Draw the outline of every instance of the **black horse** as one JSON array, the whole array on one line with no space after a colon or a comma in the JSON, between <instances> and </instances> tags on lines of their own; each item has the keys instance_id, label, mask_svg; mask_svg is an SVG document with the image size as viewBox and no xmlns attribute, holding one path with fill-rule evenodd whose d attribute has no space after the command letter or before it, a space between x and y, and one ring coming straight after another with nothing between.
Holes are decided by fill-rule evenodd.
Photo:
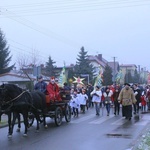
<instances>
[{"instance_id":1,"label":"black horse","mask_svg":"<svg viewBox=\"0 0 150 150\"><path fill-rule=\"evenodd\" d=\"M6 112L3 107L3 110L0 109L0 120L1 122L1 118L3 114L7 115L8 117L8 122L11 122L11 115L14 119L14 115L16 117L17 115L18 123L18 127L16 131L19 132L20 132L21 124L21 117L19 113L18 115L13 113L11 114L10 110L9 112Z\"/></svg>"},{"instance_id":2,"label":"black horse","mask_svg":"<svg viewBox=\"0 0 150 150\"><path fill-rule=\"evenodd\" d=\"M43 120L45 127L46 125L45 116L44 116L46 109L45 96L43 93L35 91L30 93L27 91L25 91L19 87L13 84L4 84L0 86L0 106L2 111L8 115L8 124L9 126L8 137L11 137L13 133L13 130L16 119L17 118L19 117L19 114L22 114L25 127L24 136L27 136L28 122L28 116L29 112L33 113L37 121L37 128L35 129L39 130L39 123L40 119L39 115L39 111L42 112L43 116ZM11 123L11 115L13 112L13 119Z\"/></svg>"}]
</instances>

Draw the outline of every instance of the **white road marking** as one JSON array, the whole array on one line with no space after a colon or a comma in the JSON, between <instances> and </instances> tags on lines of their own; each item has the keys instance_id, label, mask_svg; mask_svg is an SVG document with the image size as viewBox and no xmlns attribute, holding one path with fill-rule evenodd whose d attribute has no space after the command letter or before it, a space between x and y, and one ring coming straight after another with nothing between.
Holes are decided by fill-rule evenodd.
<instances>
[{"instance_id":1,"label":"white road marking","mask_svg":"<svg viewBox=\"0 0 150 150\"><path fill-rule=\"evenodd\" d=\"M100 124L108 120L113 117L115 116L113 115L108 116L100 117L100 118L90 122L88 123L92 124Z\"/></svg>"},{"instance_id":2,"label":"white road marking","mask_svg":"<svg viewBox=\"0 0 150 150\"><path fill-rule=\"evenodd\" d=\"M80 116L74 120L71 121L71 123L78 123L88 120L92 118L94 118L94 114L90 114L90 115L80 118Z\"/></svg>"},{"instance_id":3,"label":"white road marking","mask_svg":"<svg viewBox=\"0 0 150 150\"><path fill-rule=\"evenodd\" d=\"M79 123L89 120L93 118L95 120L91 121L90 121L87 123L92 124L100 124L116 116L113 115L113 114L109 116L104 116L106 115L102 116L97 116L96 118L94 114L91 114L87 116L81 116L81 117L80 119L80 114L78 118L76 118L72 119L71 123ZM150 116L146 115L144 115L141 117L140 118L138 122L134 122L134 125L139 125L143 126L148 124L150 121ZM129 121L123 118L118 118L117 120L112 122L111 125L122 125L126 123L127 122ZM131 122L133 119L132 117Z\"/></svg>"},{"instance_id":4,"label":"white road marking","mask_svg":"<svg viewBox=\"0 0 150 150\"><path fill-rule=\"evenodd\" d=\"M116 121L110 124L113 125L122 125L128 121L123 118L121 118Z\"/></svg>"}]
</instances>

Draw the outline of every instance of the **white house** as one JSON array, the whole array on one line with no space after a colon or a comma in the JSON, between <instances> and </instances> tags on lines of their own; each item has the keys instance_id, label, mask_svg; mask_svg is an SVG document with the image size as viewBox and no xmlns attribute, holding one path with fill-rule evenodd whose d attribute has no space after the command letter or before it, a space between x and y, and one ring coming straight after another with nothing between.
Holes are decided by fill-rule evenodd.
<instances>
[{"instance_id":1,"label":"white house","mask_svg":"<svg viewBox=\"0 0 150 150\"><path fill-rule=\"evenodd\" d=\"M34 83L32 82L36 81L36 77L35 77L32 75L27 75L20 71L13 70L7 73L1 74L0 77L0 84L6 83L10 83L19 85L20 87L25 89L26 88L26 84L30 83Z\"/></svg>"}]
</instances>

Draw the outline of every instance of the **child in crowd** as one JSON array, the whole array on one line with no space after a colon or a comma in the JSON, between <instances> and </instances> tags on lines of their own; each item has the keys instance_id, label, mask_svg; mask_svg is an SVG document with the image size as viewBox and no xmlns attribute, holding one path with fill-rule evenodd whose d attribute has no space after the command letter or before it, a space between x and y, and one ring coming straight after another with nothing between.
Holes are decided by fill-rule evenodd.
<instances>
[{"instance_id":1,"label":"child in crowd","mask_svg":"<svg viewBox=\"0 0 150 150\"><path fill-rule=\"evenodd\" d=\"M141 110L142 112L146 112L146 106L147 102L146 101L146 97L144 93L145 92L142 92L141 99Z\"/></svg>"},{"instance_id":2,"label":"child in crowd","mask_svg":"<svg viewBox=\"0 0 150 150\"><path fill-rule=\"evenodd\" d=\"M85 109L88 98L87 93L86 95L86 90L82 89L82 92L79 99L80 101L80 107L82 112L85 113Z\"/></svg>"},{"instance_id":3,"label":"child in crowd","mask_svg":"<svg viewBox=\"0 0 150 150\"><path fill-rule=\"evenodd\" d=\"M72 109L74 117L78 117L80 105L79 98L77 95L77 90L74 90L74 92L71 99L71 103L70 101Z\"/></svg>"}]
</instances>

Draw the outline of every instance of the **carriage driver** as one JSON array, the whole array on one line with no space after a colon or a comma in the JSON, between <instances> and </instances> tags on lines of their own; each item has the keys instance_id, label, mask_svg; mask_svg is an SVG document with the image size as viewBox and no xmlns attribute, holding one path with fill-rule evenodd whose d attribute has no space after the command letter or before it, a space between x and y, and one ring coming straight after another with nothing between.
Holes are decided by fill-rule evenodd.
<instances>
[{"instance_id":1,"label":"carriage driver","mask_svg":"<svg viewBox=\"0 0 150 150\"><path fill-rule=\"evenodd\" d=\"M52 77L51 76L49 84L47 86L47 91L50 97L50 100L56 100L60 101L61 99L59 92L59 86L55 83L55 79L56 78Z\"/></svg>"},{"instance_id":2,"label":"carriage driver","mask_svg":"<svg viewBox=\"0 0 150 150\"><path fill-rule=\"evenodd\" d=\"M38 77L38 82L35 84L34 89L35 90L42 91L40 92L46 93L46 88L47 84L43 81L43 77L41 76Z\"/></svg>"}]
</instances>

